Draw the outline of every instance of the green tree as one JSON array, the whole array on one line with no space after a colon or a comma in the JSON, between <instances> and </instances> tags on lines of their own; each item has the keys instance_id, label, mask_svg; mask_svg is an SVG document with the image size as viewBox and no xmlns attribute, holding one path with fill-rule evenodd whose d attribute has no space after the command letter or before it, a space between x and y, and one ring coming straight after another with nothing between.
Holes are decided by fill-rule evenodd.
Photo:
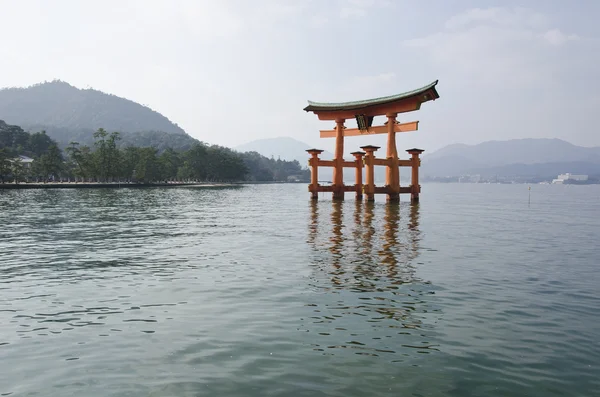
<instances>
[{"instance_id":1,"label":"green tree","mask_svg":"<svg viewBox=\"0 0 600 397\"><path fill-rule=\"evenodd\" d=\"M67 163L66 165L70 172L75 178L79 177L83 180L86 175L85 170L83 166L83 160L81 151L79 147L79 143L75 141L71 141L68 146L65 150L67 154Z\"/></svg>"},{"instance_id":2,"label":"green tree","mask_svg":"<svg viewBox=\"0 0 600 397\"><path fill-rule=\"evenodd\" d=\"M21 127L13 125L7 125L4 121L0 120L0 148L6 148L10 151L15 155L22 153L27 145L29 140L29 134L22 129ZM20 148L20 150L16 149Z\"/></svg>"},{"instance_id":3,"label":"green tree","mask_svg":"<svg viewBox=\"0 0 600 397\"><path fill-rule=\"evenodd\" d=\"M207 180L225 182L244 179L248 170L243 161L238 155L229 149L214 145L208 148L207 153Z\"/></svg>"},{"instance_id":4,"label":"green tree","mask_svg":"<svg viewBox=\"0 0 600 397\"><path fill-rule=\"evenodd\" d=\"M95 142L94 144L96 148L95 155L95 166L97 173L96 177L100 180L105 182L112 181L120 176L121 172L120 161L120 154L117 145L117 141L121 140L119 132L109 133L101 127L93 135Z\"/></svg>"},{"instance_id":5,"label":"green tree","mask_svg":"<svg viewBox=\"0 0 600 397\"><path fill-rule=\"evenodd\" d=\"M96 149L94 153L94 159L96 175L95 175L98 180L103 182L107 181L109 173L108 160L108 148L107 139L108 133L103 128L99 128L93 135L95 141L94 145Z\"/></svg>"},{"instance_id":6,"label":"green tree","mask_svg":"<svg viewBox=\"0 0 600 397\"><path fill-rule=\"evenodd\" d=\"M84 145L80 147L82 166L84 173L84 179L88 179L98 174L97 168L91 147L87 146L88 145Z\"/></svg>"},{"instance_id":7,"label":"green tree","mask_svg":"<svg viewBox=\"0 0 600 397\"><path fill-rule=\"evenodd\" d=\"M8 150L5 148L0 148L0 178L3 184L8 177L11 171L11 161Z\"/></svg>"},{"instance_id":8,"label":"green tree","mask_svg":"<svg viewBox=\"0 0 600 397\"><path fill-rule=\"evenodd\" d=\"M130 181L134 180L136 178L135 171L140 158L139 152L139 148L131 146L127 146L121 153L121 170L120 172L121 176L125 178L125 180Z\"/></svg>"},{"instance_id":9,"label":"green tree","mask_svg":"<svg viewBox=\"0 0 600 397\"><path fill-rule=\"evenodd\" d=\"M17 157L12 162L10 170L14 179L15 183L17 183L26 179L27 175L27 171L25 166L21 160L21 158Z\"/></svg>"},{"instance_id":10,"label":"green tree","mask_svg":"<svg viewBox=\"0 0 600 397\"><path fill-rule=\"evenodd\" d=\"M182 165L182 161L178 153L171 148L167 148L159 157L158 161L160 166L161 176L161 180L176 180L178 176L178 170Z\"/></svg>"},{"instance_id":11,"label":"green tree","mask_svg":"<svg viewBox=\"0 0 600 397\"><path fill-rule=\"evenodd\" d=\"M208 155L207 146L198 143L184 154L184 162L185 172L187 179L200 180L206 180L208 175Z\"/></svg>"},{"instance_id":12,"label":"green tree","mask_svg":"<svg viewBox=\"0 0 600 397\"><path fill-rule=\"evenodd\" d=\"M151 147L139 148L139 156L138 161L136 165L135 172L135 177L138 181L146 183L150 183L156 181L160 179L160 175L159 164L157 154L157 149Z\"/></svg>"},{"instance_id":13,"label":"green tree","mask_svg":"<svg viewBox=\"0 0 600 397\"><path fill-rule=\"evenodd\" d=\"M47 180L51 178L55 179L59 177L63 168L63 158L59 148L56 144L51 144L46 153L42 154L38 159L34 161L34 165L38 163L36 170L41 177L45 180Z\"/></svg>"},{"instance_id":14,"label":"green tree","mask_svg":"<svg viewBox=\"0 0 600 397\"><path fill-rule=\"evenodd\" d=\"M106 146L107 154L106 158L107 164L108 176L111 181L120 177L122 172L121 167L121 154L117 146L117 141L121 140L120 133L118 132L112 132L109 136L106 142Z\"/></svg>"},{"instance_id":15,"label":"green tree","mask_svg":"<svg viewBox=\"0 0 600 397\"><path fill-rule=\"evenodd\" d=\"M48 151L52 145L57 145L46 133L43 129L42 131L30 135L28 140L27 147L28 151L32 154L34 158L42 155Z\"/></svg>"}]
</instances>

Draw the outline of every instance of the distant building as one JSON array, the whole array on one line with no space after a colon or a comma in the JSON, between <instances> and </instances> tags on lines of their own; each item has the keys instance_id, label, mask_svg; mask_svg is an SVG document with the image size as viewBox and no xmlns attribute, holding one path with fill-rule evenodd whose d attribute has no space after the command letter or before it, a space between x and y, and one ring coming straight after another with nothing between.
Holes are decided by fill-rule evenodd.
<instances>
[{"instance_id":1,"label":"distant building","mask_svg":"<svg viewBox=\"0 0 600 397\"><path fill-rule=\"evenodd\" d=\"M481 175L466 175L464 176L460 176L458 180L459 183L480 183L482 180Z\"/></svg>"},{"instance_id":2,"label":"distant building","mask_svg":"<svg viewBox=\"0 0 600 397\"><path fill-rule=\"evenodd\" d=\"M34 161L35 160L27 156L21 155L19 155L18 158L20 158L21 162L26 168L30 168L32 164Z\"/></svg>"},{"instance_id":3,"label":"distant building","mask_svg":"<svg viewBox=\"0 0 600 397\"><path fill-rule=\"evenodd\" d=\"M567 181L587 181L588 179L588 175L576 175L568 173L564 173L566 174L559 174L557 178L552 181L553 184L562 184L566 182Z\"/></svg>"},{"instance_id":4,"label":"distant building","mask_svg":"<svg viewBox=\"0 0 600 397\"><path fill-rule=\"evenodd\" d=\"M10 161L20 161L22 165L26 168L31 168L31 166L34 161L35 160L27 156L22 155L18 155L17 157Z\"/></svg>"}]
</instances>

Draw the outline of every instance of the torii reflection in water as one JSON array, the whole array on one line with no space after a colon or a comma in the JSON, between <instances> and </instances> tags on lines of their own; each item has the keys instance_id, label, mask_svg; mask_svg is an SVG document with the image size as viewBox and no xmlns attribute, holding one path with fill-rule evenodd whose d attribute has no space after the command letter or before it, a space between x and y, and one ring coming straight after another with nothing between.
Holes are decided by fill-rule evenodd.
<instances>
[{"instance_id":1,"label":"torii reflection in water","mask_svg":"<svg viewBox=\"0 0 600 397\"><path fill-rule=\"evenodd\" d=\"M381 282L387 283L388 287L414 281L415 268L413 263L419 254L420 231L419 226L419 203L413 203L402 206L371 202L363 203L359 201L353 202L334 201L330 203L313 200L310 204L311 218L308 241L318 253L330 252L330 259L326 261L320 260L321 264L330 266L328 270L324 269L330 275L334 288L347 287L363 290L371 290L384 287ZM344 225L344 211L354 205L353 222ZM319 220L320 212L326 212L331 205L329 228ZM403 222L404 213L408 215L407 219ZM383 208L383 218L379 213Z\"/></svg>"}]
</instances>

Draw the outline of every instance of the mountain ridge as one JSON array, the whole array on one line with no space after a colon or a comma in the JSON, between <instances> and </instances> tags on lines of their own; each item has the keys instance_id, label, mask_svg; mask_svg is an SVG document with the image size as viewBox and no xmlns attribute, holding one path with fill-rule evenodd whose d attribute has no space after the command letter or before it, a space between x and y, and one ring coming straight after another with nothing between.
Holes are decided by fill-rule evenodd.
<instances>
[{"instance_id":1,"label":"mountain ridge","mask_svg":"<svg viewBox=\"0 0 600 397\"><path fill-rule=\"evenodd\" d=\"M473 145L461 143L450 144L434 152L423 154L421 172L424 177L443 177L479 174L489 176L501 175L512 176L537 176L547 178L565 172L595 174L600 173L600 147L588 147L578 146L564 140L553 138L523 138L508 140L492 140ZM297 160L302 164L306 164L308 157L305 151L310 146L305 143L289 137L281 137L255 140L234 149L249 148L269 157L279 151L282 159L291 160L282 154L285 152L294 152ZM324 167L319 170L319 179L331 179L331 168ZM378 184L384 177L384 167L376 167ZM283 149L275 144L285 142L296 145L293 151L288 148ZM331 153L325 152L323 158L334 158ZM270 148L261 148L261 144L269 144Z\"/></svg>"},{"instance_id":2,"label":"mountain ridge","mask_svg":"<svg viewBox=\"0 0 600 397\"><path fill-rule=\"evenodd\" d=\"M511 176L522 175L531 175L545 177L564 172L595 174L600 168L600 147L588 147L578 146L564 140L555 138L523 138L503 141L496 140L483 142L475 145L449 145L427 155L423 156L422 171L424 175L439 177L456 176L473 174L490 175L506 174Z\"/></svg>"},{"instance_id":3,"label":"mountain ridge","mask_svg":"<svg viewBox=\"0 0 600 397\"><path fill-rule=\"evenodd\" d=\"M564 140L556 138L523 138L507 140L491 140L472 145L462 144L454 144L446 146L434 152L423 155L424 159L430 160L448 156L459 156L470 160L474 162L493 166L505 164L518 163L530 164L559 161L585 161L600 162L600 147L590 147L578 146Z\"/></svg>"},{"instance_id":4,"label":"mountain ridge","mask_svg":"<svg viewBox=\"0 0 600 397\"><path fill-rule=\"evenodd\" d=\"M54 112L61 111L60 107L67 102L70 108L70 118L61 122L60 126L67 128L80 128L79 122L90 112L95 112L95 120L85 120L86 123L96 123L92 128L102 128L125 132L133 132L147 130L156 130L171 133L187 134L184 130L165 116L149 107L126 98L91 88L80 89L62 80L53 80L49 82L40 83L25 87L10 87L0 89L0 113L10 113L11 117L8 122L23 126L33 124L29 115L30 109L25 109L26 106L38 105L41 111L36 117L36 124L47 125L56 125ZM136 120L129 114L136 111L145 111L146 120ZM52 102L45 100L51 95ZM111 113L113 118L107 118Z\"/></svg>"},{"instance_id":5,"label":"mountain ridge","mask_svg":"<svg viewBox=\"0 0 600 397\"><path fill-rule=\"evenodd\" d=\"M292 137L279 136L281 137L265 138L254 140L236 146L232 148L237 151L254 151L259 153L266 157L272 157L276 159L279 157L284 160L290 161L295 160L306 167L309 156L306 150L313 148L309 145ZM325 150L320 157L324 159L333 159L333 154Z\"/></svg>"},{"instance_id":6,"label":"mountain ridge","mask_svg":"<svg viewBox=\"0 0 600 397\"><path fill-rule=\"evenodd\" d=\"M26 130L33 131L44 130L64 148L72 139L83 144L91 144L91 133L100 128L110 131L119 131L123 139L122 144L130 144L130 140L140 141L140 136L148 135L147 146L158 146L163 149L170 144L166 142L170 140L176 143L178 149L186 149L199 141L189 135L175 123L157 111L126 98L91 88L81 89L61 80L55 80L48 82L40 83L25 87L10 87L0 89L0 118L11 124L18 125Z\"/></svg>"}]
</instances>

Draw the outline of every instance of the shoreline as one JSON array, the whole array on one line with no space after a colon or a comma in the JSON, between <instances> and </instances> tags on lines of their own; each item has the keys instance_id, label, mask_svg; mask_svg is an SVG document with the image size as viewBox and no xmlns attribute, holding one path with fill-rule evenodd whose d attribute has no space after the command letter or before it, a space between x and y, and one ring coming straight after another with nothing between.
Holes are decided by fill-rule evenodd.
<instances>
[{"instance_id":1,"label":"shoreline","mask_svg":"<svg viewBox=\"0 0 600 397\"><path fill-rule=\"evenodd\" d=\"M146 188L167 187L171 188L180 187L226 187L241 186L241 183L221 183L197 182L191 183L109 183L81 182L77 183L73 182L50 182L46 183L21 183L17 184L13 183L0 184L0 190L5 189L9 190L18 189L78 189L101 188L113 188L117 189L130 188Z\"/></svg>"}]
</instances>

